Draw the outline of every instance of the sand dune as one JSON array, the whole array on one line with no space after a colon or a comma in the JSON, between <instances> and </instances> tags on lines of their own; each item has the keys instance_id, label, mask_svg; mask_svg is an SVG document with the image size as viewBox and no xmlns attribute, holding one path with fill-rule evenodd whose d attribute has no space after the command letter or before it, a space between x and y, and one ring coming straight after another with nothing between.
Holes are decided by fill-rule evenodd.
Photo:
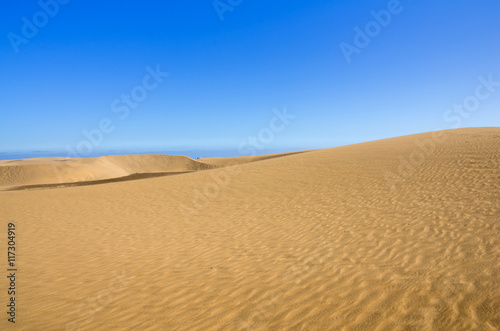
<instances>
[{"instance_id":1,"label":"sand dune","mask_svg":"<svg viewBox=\"0 0 500 331\"><path fill-rule=\"evenodd\" d=\"M202 163L184 156L152 155L115 155L83 159L73 158L38 158L22 160L0 161L0 187L12 187L25 185L71 183L102 180L129 176L135 174L162 172L186 172L214 168L213 166Z\"/></svg>"},{"instance_id":2,"label":"sand dune","mask_svg":"<svg viewBox=\"0 0 500 331\"><path fill-rule=\"evenodd\" d=\"M185 173L195 171L213 169L226 166L241 164L296 154L304 152L292 152L267 155L220 158L210 158L199 160L194 160L185 156L159 155L118 155L79 159L75 158L50 157L0 161L0 190L31 188L44 188L68 186L80 186L90 184L97 184L146 178Z\"/></svg>"},{"instance_id":3,"label":"sand dune","mask_svg":"<svg viewBox=\"0 0 500 331\"><path fill-rule=\"evenodd\" d=\"M406 136L335 148L274 157L194 160L183 157L151 156L115 156L83 160L73 173L70 160L60 159L1 162L0 177L2 187L82 181L127 176L134 173L180 172L184 174L85 186L0 192L0 218L5 232L9 221L17 225L19 280L17 330L423 330L500 330L500 128L471 128ZM62 180L52 174L51 164L59 168ZM0 322L0 329L11 328L5 317ZM7 302L7 291L1 290L2 302Z\"/></svg>"}]
</instances>

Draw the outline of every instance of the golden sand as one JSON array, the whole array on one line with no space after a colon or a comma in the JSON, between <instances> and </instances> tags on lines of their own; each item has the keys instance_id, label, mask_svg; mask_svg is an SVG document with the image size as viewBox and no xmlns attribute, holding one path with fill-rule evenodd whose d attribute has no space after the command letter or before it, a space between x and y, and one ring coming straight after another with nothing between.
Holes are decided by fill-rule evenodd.
<instances>
[{"instance_id":1,"label":"golden sand","mask_svg":"<svg viewBox=\"0 0 500 331\"><path fill-rule=\"evenodd\" d=\"M0 242L6 271L7 223L15 223L17 255L16 330L476 330L500 330L500 128L470 128L400 137L330 149L257 157L194 160L179 156L111 156L81 160L52 158L0 162ZM0 298L3 309L0 330L13 328L6 313L8 279L2 276ZM158 173L159 177L106 181L132 175ZM79 186L69 185L86 181L94 185Z\"/></svg>"}]
</instances>

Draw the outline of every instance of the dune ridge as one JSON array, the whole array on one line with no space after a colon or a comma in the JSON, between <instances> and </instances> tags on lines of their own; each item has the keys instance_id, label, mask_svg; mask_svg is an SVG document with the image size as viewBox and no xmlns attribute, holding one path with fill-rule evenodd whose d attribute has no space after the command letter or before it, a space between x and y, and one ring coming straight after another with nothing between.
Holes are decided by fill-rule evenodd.
<instances>
[{"instance_id":1,"label":"dune ridge","mask_svg":"<svg viewBox=\"0 0 500 331\"><path fill-rule=\"evenodd\" d=\"M220 167L177 175L85 186L0 192L0 220L16 223L19 233L20 257L19 329L26 330L364 330L499 330L500 323L500 128L471 128L442 131L437 142L431 132L248 162L238 158L238 166L220 159L202 161ZM418 154L423 155L417 165L411 161ZM8 325L1 319L0 329L9 329ZM5 303L6 290L0 294Z\"/></svg>"}]
</instances>

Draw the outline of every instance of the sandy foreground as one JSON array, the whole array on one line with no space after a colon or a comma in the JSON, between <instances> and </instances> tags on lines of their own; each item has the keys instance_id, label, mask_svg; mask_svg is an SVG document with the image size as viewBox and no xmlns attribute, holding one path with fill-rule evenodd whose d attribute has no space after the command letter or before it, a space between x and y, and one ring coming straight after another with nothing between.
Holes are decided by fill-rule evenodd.
<instances>
[{"instance_id":1,"label":"sandy foreground","mask_svg":"<svg viewBox=\"0 0 500 331\"><path fill-rule=\"evenodd\" d=\"M413 135L330 149L257 157L194 160L180 156L112 156L80 160L60 158L0 161L0 254L4 257L0 263L0 302L2 309L0 329L37 330L439 330L500 330L500 128L469 128ZM7 223L16 224L16 324L8 323Z\"/></svg>"}]
</instances>

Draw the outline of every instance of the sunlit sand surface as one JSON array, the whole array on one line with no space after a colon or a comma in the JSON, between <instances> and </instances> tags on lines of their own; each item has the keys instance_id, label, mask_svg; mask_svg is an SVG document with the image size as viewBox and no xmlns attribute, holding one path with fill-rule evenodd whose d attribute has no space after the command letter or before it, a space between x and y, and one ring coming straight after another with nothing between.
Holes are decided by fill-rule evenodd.
<instances>
[{"instance_id":1,"label":"sunlit sand surface","mask_svg":"<svg viewBox=\"0 0 500 331\"><path fill-rule=\"evenodd\" d=\"M0 216L4 249L8 221L16 223L18 279L16 330L423 330L500 330L500 128L472 128L406 136L335 148L269 156L194 160L185 157L149 155L111 156L87 159L43 158L0 162ZM0 329L12 328L3 312ZM7 291L1 291L2 303L8 303Z\"/></svg>"}]
</instances>

